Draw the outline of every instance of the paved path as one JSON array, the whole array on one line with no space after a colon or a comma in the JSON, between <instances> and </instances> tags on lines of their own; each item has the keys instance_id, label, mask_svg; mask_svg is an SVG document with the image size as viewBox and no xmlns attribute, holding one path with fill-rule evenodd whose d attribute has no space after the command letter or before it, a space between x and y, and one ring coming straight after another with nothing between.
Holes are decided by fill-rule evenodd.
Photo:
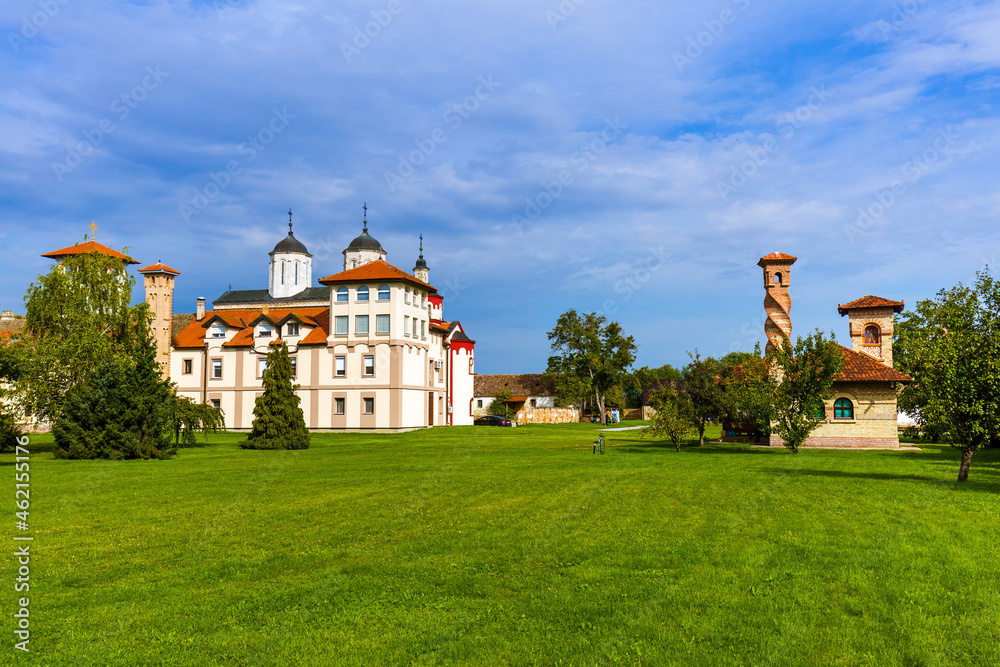
<instances>
[{"instance_id":1,"label":"paved path","mask_svg":"<svg viewBox=\"0 0 1000 667\"><path fill-rule=\"evenodd\" d=\"M643 426L620 427L618 428L610 428L598 429L605 432L610 432L625 431L641 429L646 428L644 424Z\"/></svg>"}]
</instances>

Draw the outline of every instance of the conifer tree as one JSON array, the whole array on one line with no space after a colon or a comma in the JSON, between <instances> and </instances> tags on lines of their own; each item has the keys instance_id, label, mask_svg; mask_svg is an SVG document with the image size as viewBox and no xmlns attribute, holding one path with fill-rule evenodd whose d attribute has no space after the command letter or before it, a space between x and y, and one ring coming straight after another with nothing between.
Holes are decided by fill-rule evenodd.
<instances>
[{"instance_id":1,"label":"conifer tree","mask_svg":"<svg viewBox=\"0 0 1000 667\"><path fill-rule=\"evenodd\" d=\"M276 347L267 356L267 364L262 376L264 392L255 402L253 423L248 437L240 446L246 449L304 449L308 447L310 436L305 424L302 410L299 405L300 399L294 392L299 386L292 384L292 374L291 363L286 342L282 342L280 347Z\"/></svg>"}]
</instances>

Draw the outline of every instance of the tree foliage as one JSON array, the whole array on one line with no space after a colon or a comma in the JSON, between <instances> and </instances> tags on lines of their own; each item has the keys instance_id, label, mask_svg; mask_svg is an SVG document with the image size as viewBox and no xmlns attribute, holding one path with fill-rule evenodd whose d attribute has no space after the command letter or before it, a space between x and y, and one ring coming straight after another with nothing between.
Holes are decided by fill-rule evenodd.
<instances>
[{"instance_id":1,"label":"tree foliage","mask_svg":"<svg viewBox=\"0 0 1000 667\"><path fill-rule=\"evenodd\" d=\"M649 370L653 377L653 379L660 379L681 380L682 378L682 372L668 363L656 368L650 369Z\"/></svg>"},{"instance_id":2,"label":"tree foliage","mask_svg":"<svg viewBox=\"0 0 1000 667\"><path fill-rule=\"evenodd\" d=\"M176 452L176 447L171 441L171 402L174 394L169 382L161 378L159 366L156 360L156 348L148 329L148 311L140 307L140 322L133 325L137 345L132 359L107 356L100 360L88 378L69 388L63 402L63 406L53 426L56 458L96 459L168 458Z\"/></svg>"},{"instance_id":3,"label":"tree foliage","mask_svg":"<svg viewBox=\"0 0 1000 667\"><path fill-rule=\"evenodd\" d=\"M696 348L694 355L688 352L691 362L684 368L683 379L685 383L685 392L690 402L693 423L699 435L699 446L704 445L704 434L707 423L711 420L719 419L724 412L723 395L721 386L719 381L722 368L718 361L711 357L701 359L700 354Z\"/></svg>"},{"instance_id":4,"label":"tree foliage","mask_svg":"<svg viewBox=\"0 0 1000 667\"><path fill-rule=\"evenodd\" d=\"M897 368L911 376L915 381L903 390L899 400L900 407L913 416L922 430L951 444L963 452L958 481L966 481L974 452L1000 440L1000 301L1000 283L986 271L977 272L975 289L961 285L939 291L936 298L920 301L913 310L902 315L896 327L895 361Z\"/></svg>"},{"instance_id":5,"label":"tree foliage","mask_svg":"<svg viewBox=\"0 0 1000 667\"><path fill-rule=\"evenodd\" d=\"M511 398L511 394L505 386L495 395L493 400L489 405L486 412L491 415L501 416L507 419L513 420L516 415L516 412L507 401Z\"/></svg>"},{"instance_id":6,"label":"tree foliage","mask_svg":"<svg viewBox=\"0 0 1000 667\"><path fill-rule=\"evenodd\" d=\"M661 438L667 438L674 444L676 449L680 452L679 440L693 429L695 422L695 415L692 403L688 395L683 392L679 392L671 385L665 385L653 391L650 397L650 404L655 411L651 419L651 424L643 430L643 434Z\"/></svg>"},{"instance_id":7,"label":"tree foliage","mask_svg":"<svg viewBox=\"0 0 1000 667\"><path fill-rule=\"evenodd\" d=\"M187 397L177 395L174 390L171 400L170 422L176 445L189 447L197 444L196 431L200 431L207 436L209 432L215 432L225 430L224 415L222 411L206 403L198 403Z\"/></svg>"},{"instance_id":8,"label":"tree foliage","mask_svg":"<svg viewBox=\"0 0 1000 667\"><path fill-rule=\"evenodd\" d=\"M725 417L737 424L747 424L759 433L770 436L773 386L769 382L770 371L767 360L762 357L760 344L756 344L754 353L739 353L740 357L725 356L719 361L724 365L720 382L723 390L723 412Z\"/></svg>"},{"instance_id":9,"label":"tree foliage","mask_svg":"<svg viewBox=\"0 0 1000 667\"><path fill-rule=\"evenodd\" d=\"M31 354L25 354L20 377L15 386L19 403L25 412L43 421L56 421L62 412L64 399L71 389L84 384L108 358L124 362L130 358L137 344L138 322L146 326L144 316L131 303L134 278L128 274L123 261L97 252L71 256L30 285L25 296L26 326L21 338Z\"/></svg>"},{"instance_id":10,"label":"tree foliage","mask_svg":"<svg viewBox=\"0 0 1000 667\"><path fill-rule=\"evenodd\" d=\"M548 360L547 372L580 378L581 384L589 383L595 405L601 415L605 412L607 396L614 388L620 387L635 358L636 346L633 336L626 336L617 322L607 322L605 317L592 312L581 317L573 309L560 316L553 330L547 333L554 354Z\"/></svg>"},{"instance_id":11,"label":"tree foliage","mask_svg":"<svg viewBox=\"0 0 1000 667\"><path fill-rule=\"evenodd\" d=\"M280 346L275 346L267 356L266 367L262 376L264 392L256 400L253 412L254 418L248 438L239 445L246 449L287 449L291 450L304 449L309 446L310 435L305 425L299 397L294 393L300 386L293 385L291 363L286 342L282 342Z\"/></svg>"},{"instance_id":12,"label":"tree foliage","mask_svg":"<svg viewBox=\"0 0 1000 667\"><path fill-rule=\"evenodd\" d=\"M567 374L546 372L546 376L552 378L558 406L573 405L578 407L582 416L586 400L592 395L592 388L589 378L573 374Z\"/></svg>"},{"instance_id":13,"label":"tree foliage","mask_svg":"<svg viewBox=\"0 0 1000 667\"><path fill-rule=\"evenodd\" d=\"M811 433L824 419L817 409L830 397L829 390L843 367L843 352L834 340L825 338L819 330L804 338L798 337L794 346L786 339L778 346L774 346L766 361L771 373L763 377L753 375L750 380L755 382L754 393L770 406L771 429L780 436L787 447L796 453Z\"/></svg>"},{"instance_id":14,"label":"tree foliage","mask_svg":"<svg viewBox=\"0 0 1000 667\"><path fill-rule=\"evenodd\" d=\"M17 438L22 434L16 423L16 418L12 411L14 395L9 387L19 379L21 374L20 361L18 353L19 343L0 339L0 453L15 448Z\"/></svg>"}]
</instances>

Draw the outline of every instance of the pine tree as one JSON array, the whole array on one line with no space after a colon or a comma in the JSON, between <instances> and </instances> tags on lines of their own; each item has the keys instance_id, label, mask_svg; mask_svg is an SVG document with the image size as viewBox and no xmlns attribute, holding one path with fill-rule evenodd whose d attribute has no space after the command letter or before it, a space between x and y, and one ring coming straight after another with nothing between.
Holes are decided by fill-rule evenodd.
<instances>
[{"instance_id":1,"label":"pine tree","mask_svg":"<svg viewBox=\"0 0 1000 667\"><path fill-rule=\"evenodd\" d=\"M286 343L282 342L281 347L276 347L268 355L263 377L264 392L255 402L253 423L246 441L242 442L240 446L246 449L304 449L308 447L310 436L305 424L302 410L299 406L300 398L293 393L300 387L292 384L292 372L291 363Z\"/></svg>"}]
</instances>

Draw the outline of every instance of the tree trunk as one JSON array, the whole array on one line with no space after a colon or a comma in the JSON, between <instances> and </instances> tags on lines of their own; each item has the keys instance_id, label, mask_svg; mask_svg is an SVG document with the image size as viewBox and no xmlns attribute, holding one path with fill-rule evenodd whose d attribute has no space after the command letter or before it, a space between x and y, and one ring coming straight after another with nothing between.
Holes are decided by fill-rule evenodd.
<instances>
[{"instance_id":1,"label":"tree trunk","mask_svg":"<svg viewBox=\"0 0 1000 667\"><path fill-rule=\"evenodd\" d=\"M699 446L703 446L704 442L704 433L706 424L704 418L699 423L699 429L698 427L699 435Z\"/></svg>"},{"instance_id":2,"label":"tree trunk","mask_svg":"<svg viewBox=\"0 0 1000 667\"><path fill-rule=\"evenodd\" d=\"M675 445L677 452L680 452L681 450L679 444L679 439L673 441Z\"/></svg>"},{"instance_id":3,"label":"tree trunk","mask_svg":"<svg viewBox=\"0 0 1000 667\"><path fill-rule=\"evenodd\" d=\"M962 459L957 482L963 482L967 481L970 465L975 449L971 448L966 448L962 450Z\"/></svg>"}]
</instances>

